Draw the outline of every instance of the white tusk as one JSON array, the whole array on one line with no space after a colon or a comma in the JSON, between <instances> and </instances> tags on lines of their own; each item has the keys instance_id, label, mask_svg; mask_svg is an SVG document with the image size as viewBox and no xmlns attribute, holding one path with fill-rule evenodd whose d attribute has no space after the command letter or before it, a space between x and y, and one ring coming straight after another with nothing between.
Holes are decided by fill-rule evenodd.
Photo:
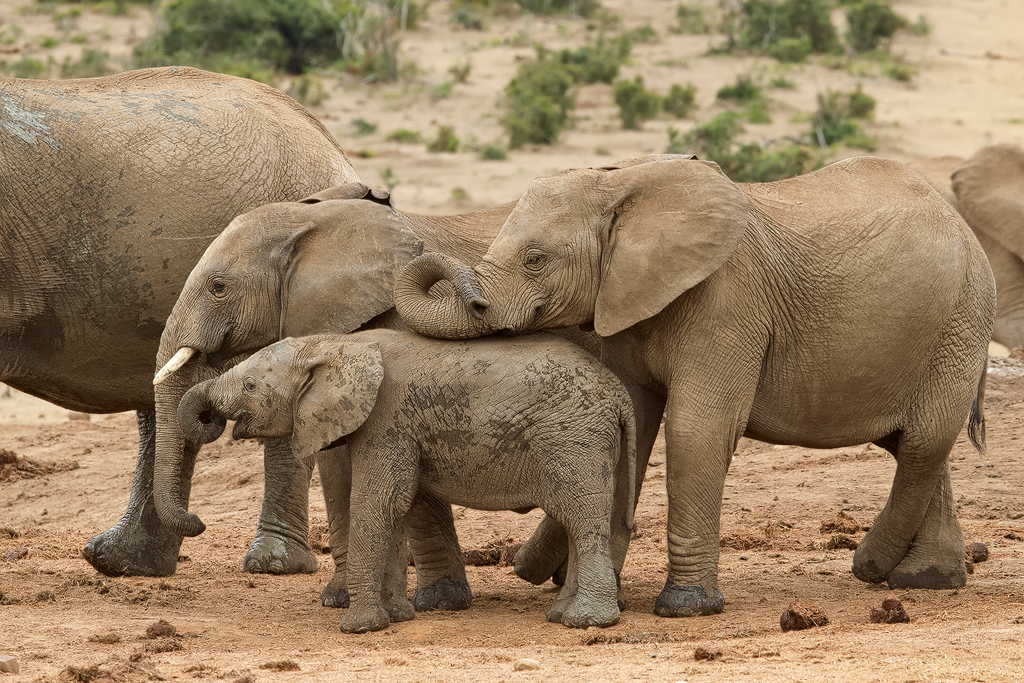
<instances>
[{"instance_id":1,"label":"white tusk","mask_svg":"<svg viewBox=\"0 0 1024 683\"><path fill-rule=\"evenodd\" d=\"M153 380L153 385L158 385L188 362L197 351L196 349L188 347L181 347L174 355L156 374Z\"/></svg>"}]
</instances>

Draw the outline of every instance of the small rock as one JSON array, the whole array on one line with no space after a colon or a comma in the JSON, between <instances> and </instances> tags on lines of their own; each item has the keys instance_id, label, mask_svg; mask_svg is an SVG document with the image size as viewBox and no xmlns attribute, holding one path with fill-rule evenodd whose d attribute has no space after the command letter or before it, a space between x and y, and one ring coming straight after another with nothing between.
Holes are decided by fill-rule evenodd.
<instances>
[{"instance_id":1,"label":"small rock","mask_svg":"<svg viewBox=\"0 0 1024 683\"><path fill-rule=\"evenodd\" d=\"M29 551L28 548L19 547L7 550L2 557L6 561L12 562L20 560L26 557Z\"/></svg>"},{"instance_id":2,"label":"small rock","mask_svg":"<svg viewBox=\"0 0 1024 683\"><path fill-rule=\"evenodd\" d=\"M856 540L845 534L835 534L828 541L824 543L823 548L829 550L843 549L856 550L859 544Z\"/></svg>"},{"instance_id":3,"label":"small rock","mask_svg":"<svg viewBox=\"0 0 1024 683\"><path fill-rule=\"evenodd\" d=\"M526 658L515 661L513 666L514 671L526 671L539 670L540 666L539 661L533 659Z\"/></svg>"},{"instance_id":4,"label":"small rock","mask_svg":"<svg viewBox=\"0 0 1024 683\"><path fill-rule=\"evenodd\" d=\"M827 615L814 604L802 602L800 599L792 602L782 614L780 618L780 626L783 631L801 630L826 625L830 622Z\"/></svg>"},{"instance_id":5,"label":"small rock","mask_svg":"<svg viewBox=\"0 0 1024 683\"><path fill-rule=\"evenodd\" d=\"M1016 533L1011 531L1003 536L1004 539L1019 541L1024 540L1024 537Z\"/></svg>"},{"instance_id":6,"label":"small rock","mask_svg":"<svg viewBox=\"0 0 1024 683\"><path fill-rule=\"evenodd\" d=\"M966 574L973 575L975 571L975 564L966 560L965 564Z\"/></svg>"},{"instance_id":7,"label":"small rock","mask_svg":"<svg viewBox=\"0 0 1024 683\"><path fill-rule=\"evenodd\" d=\"M985 544L978 542L974 542L966 545L965 550L965 559L969 562L975 563L985 562L989 557L989 550Z\"/></svg>"},{"instance_id":8,"label":"small rock","mask_svg":"<svg viewBox=\"0 0 1024 683\"><path fill-rule=\"evenodd\" d=\"M176 635L176 628L171 624L165 620L162 619L149 625L146 630L146 637L152 639L164 637L170 637Z\"/></svg>"},{"instance_id":9,"label":"small rock","mask_svg":"<svg viewBox=\"0 0 1024 683\"><path fill-rule=\"evenodd\" d=\"M0 655L0 672L16 674L20 673L20 663L16 656Z\"/></svg>"},{"instance_id":10,"label":"small rock","mask_svg":"<svg viewBox=\"0 0 1024 683\"><path fill-rule=\"evenodd\" d=\"M719 658L723 655L721 651L716 651L701 647L697 647L694 652L694 659L697 661L711 661Z\"/></svg>"},{"instance_id":11,"label":"small rock","mask_svg":"<svg viewBox=\"0 0 1024 683\"><path fill-rule=\"evenodd\" d=\"M881 607L872 608L870 615L870 619L872 623L885 623L889 624L902 623L909 623L910 619L903 606L901 601L893 597L890 597L883 600Z\"/></svg>"}]
</instances>

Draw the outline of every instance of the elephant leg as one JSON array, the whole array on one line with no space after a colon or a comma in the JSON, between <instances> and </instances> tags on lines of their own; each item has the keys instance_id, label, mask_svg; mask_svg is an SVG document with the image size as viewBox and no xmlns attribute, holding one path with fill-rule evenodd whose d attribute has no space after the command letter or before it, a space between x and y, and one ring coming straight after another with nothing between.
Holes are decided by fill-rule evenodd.
<instances>
[{"instance_id":1,"label":"elephant leg","mask_svg":"<svg viewBox=\"0 0 1024 683\"><path fill-rule=\"evenodd\" d=\"M568 538L563 527L546 516L530 538L514 556L514 571L517 576L535 585L539 585L551 578L559 585L558 576L564 577L566 573L565 565L568 549ZM636 501L639 495L652 450L660 428L665 406L665 398L641 387L639 383L623 380L633 402L637 423ZM625 374L620 374L613 365L608 365L621 379ZM607 355L602 358L608 362Z\"/></svg>"},{"instance_id":2,"label":"elephant leg","mask_svg":"<svg viewBox=\"0 0 1024 683\"><path fill-rule=\"evenodd\" d=\"M173 533L162 524L156 511L153 496L156 426L155 411L138 411L137 416L140 440L138 457L127 510L117 524L106 531L91 538L82 550L83 557L101 573L110 576L168 576L174 573L183 537ZM190 482L197 449L193 449L191 454L186 454L185 461L189 463L184 481Z\"/></svg>"},{"instance_id":3,"label":"elephant leg","mask_svg":"<svg viewBox=\"0 0 1024 683\"><path fill-rule=\"evenodd\" d=\"M416 611L447 610L465 610L471 605L472 594L466 577L464 559L458 541L450 504L428 495L418 493L406 522L410 544L416 566L417 588L412 601Z\"/></svg>"},{"instance_id":4,"label":"elephant leg","mask_svg":"<svg viewBox=\"0 0 1024 683\"><path fill-rule=\"evenodd\" d=\"M923 523L912 543L908 553L889 575L887 580L890 588L910 588L949 589L965 586L967 574L964 557L964 541L957 514L950 478L948 462L933 494Z\"/></svg>"},{"instance_id":5,"label":"elephant leg","mask_svg":"<svg viewBox=\"0 0 1024 683\"><path fill-rule=\"evenodd\" d=\"M264 443L265 487L263 503L255 537L244 561L243 570L250 573L289 574L302 573L315 573L318 568L317 558L308 544L308 491L313 467L293 457L288 439L269 439Z\"/></svg>"},{"instance_id":6,"label":"elephant leg","mask_svg":"<svg viewBox=\"0 0 1024 683\"><path fill-rule=\"evenodd\" d=\"M943 479L948 482L948 456L957 435L941 435L910 429L899 434L895 451L897 467L889 498L854 554L852 573L860 580L871 583L885 582L895 568L907 558L915 537L922 532L927 513L935 506L934 517L924 532L920 553L912 557L905 570L920 575L915 581L928 582L926 566L919 562L930 564L939 558L926 559L927 553L939 550L932 543L950 543L949 534L940 531L941 524L951 521L942 519L943 507L954 505L951 500L944 502ZM937 574L944 566L948 571L951 558L945 558L941 565L934 568L937 573L931 580L940 585ZM961 537L959 564L963 564L963 549ZM900 580L910 580L908 574L900 573Z\"/></svg>"},{"instance_id":7,"label":"elephant leg","mask_svg":"<svg viewBox=\"0 0 1024 683\"><path fill-rule=\"evenodd\" d=\"M334 575L321 592L321 604L326 607L345 608L349 607L349 597L347 583L347 567L350 495L351 491L351 464L346 446L341 446L318 454L316 460L321 480L328 519L331 553L335 568Z\"/></svg>"}]
</instances>

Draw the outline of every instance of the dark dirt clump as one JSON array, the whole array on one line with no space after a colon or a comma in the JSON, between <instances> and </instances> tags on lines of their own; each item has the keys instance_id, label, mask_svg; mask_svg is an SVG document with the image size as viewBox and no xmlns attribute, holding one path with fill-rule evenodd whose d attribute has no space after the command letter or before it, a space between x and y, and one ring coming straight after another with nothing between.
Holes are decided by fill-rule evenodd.
<instances>
[{"instance_id":1,"label":"dark dirt clump","mask_svg":"<svg viewBox=\"0 0 1024 683\"><path fill-rule=\"evenodd\" d=\"M800 599L792 602L782 614L780 618L780 626L783 631L801 630L816 627L827 625L829 620L826 614L814 604L802 602Z\"/></svg>"},{"instance_id":2,"label":"dark dirt clump","mask_svg":"<svg viewBox=\"0 0 1024 683\"><path fill-rule=\"evenodd\" d=\"M985 544L978 542L974 542L966 545L965 550L965 558L967 562L975 563L986 562L989 558L989 552L988 548Z\"/></svg>"},{"instance_id":3,"label":"dark dirt clump","mask_svg":"<svg viewBox=\"0 0 1024 683\"><path fill-rule=\"evenodd\" d=\"M891 597L883 600L881 607L875 607L871 609L870 617L871 623L885 623L889 624L902 623L909 623L910 619L903 606L902 602L895 598Z\"/></svg>"},{"instance_id":4,"label":"dark dirt clump","mask_svg":"<svg viewBox=\"0 0 1024 683\"><path fill-rule=\"evenodd\" d=\"M712 650L702 647L697 647L694 652L694 659L697 661L711 661L720 658L722 655L722 651Z\"/></svg>"},{"instance_id":5,"label":"dark dirt clump","mask_svg":"<svg viewBox=\"0 0 1024 683\"><path fill-rule=\"evenodd\" d=\"M489 541L483 548L468 550L463 552L465 564L469 566L512 566L515 555L523 544L508 538Z\"/></svg>"},{"instance_id":6,"label":"dark dirt clump","mask_svg":"<svg viewBox=\"0 0 1024 683\"><path fill-rule=\"evenodd\" d=\"M12 451L5 449L0 449L0 481L10 481L33 478L39 476L78 469L80 466L78 461L38 462L19 456Z\"/></svg>"},{"instance_id":7,"label":"dark dirt clump","mask_svg":"<svg viewBox=\"0 0 1024 683\"><path fill-rule=\"evenodd\" d=\"M175 636L176 632L176 628L171 624L165 620L161 619L161 620L154 622L147 627L145 637L151 639Z\"/></svg>"},{"instance_id":8,"label":"dark dirt clump","mask_svg":"<svg viewBox=\"0 0 1024 683\"><path fill-rule=\"evenodd\" d=\"M846 534L852 534L861 530L861 525L850 515L844 511L840 511L833 519L824 521L820 524L819 532L823 534L829 533Z\"/></svg>"},{"instance_id":9,"label":"dark dirt clump","mask_svg":"<svg viewBox=\"0 0 1024 683\"><path fill-rule=\"evenodd\" d=\"M282 672L285 671L296 671L300 670L299 664L291 660L282 660L280 661L273 661L260 665L259 669L265 669Z\"/></svg>"},{"instance_id":10,"label":"dark dirt clump","mask_svg":"<svg viewBox=\"0 0 1024 683\"><path fill-rule=\"evenodd\" d=\"M834 550L839 549L856 550L859 544L856 540L845 534L840 533L834 535L827 541L822 544L822 548L826 550Z\"/></svg>"}]
</instances>

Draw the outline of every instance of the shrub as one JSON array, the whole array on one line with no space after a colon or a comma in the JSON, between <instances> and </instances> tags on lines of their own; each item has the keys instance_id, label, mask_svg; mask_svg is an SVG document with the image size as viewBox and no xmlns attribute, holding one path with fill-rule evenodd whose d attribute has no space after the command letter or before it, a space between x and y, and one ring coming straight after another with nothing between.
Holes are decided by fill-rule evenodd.
<instances>
[{"instance_id":1,"label":"shrub","mask_svg":"<svg viewBox=\"0 0 1024 683\"><path fill-rule=\"evenodd\" d=\"M472 66L470 62L467 61L462 63L456 64L450 67L448 71L454 78L455 82L463 84L467 82L469 74L471 73Z\"/></svg>"},{"instance_id":2,"label":"shrub","mask_svg":"<svg viewBox=\"0 0 1024 683\"><path fill-rule=\"evenodd\" d=\"M419 144L422 140L422 136L420 132L407 129L396 129L387 134L385 140L405 144Z\"/></svg>"},{"instance_id":3,"label":"shrub","mask_svg":"<svg viewBox=\"0 0 1024 683\"><path fill-rule=\"evenodd\" d=\"M455 134L454 129L450 126L440 126L438 130L438 136L427 144L427 151L434 153L439 153L444 152L453 153L457 151L460 143L458 138Z\"/></svg>"},{"instance_id":4,"label":"shrub","mask_svg":"<svg viewBox=\"0 0 1024 683\"><path fill-rule=\"evenodd\" d=\"M874 99L862 92L859 86L853 93L846 93L830 90L818 95L818 107L812 119L812 137L823 147L842 142L848 145L874 151L874 141L863 133L855 119L865 119L870 117L875 105Z\"/></svg>"},{"instance_id":5,"label":"shrub","mask_svg":"<svg viewBox=\"0 0 1024 683\"><path fill-rule=\"evenodd\" d=\"M742 33L742 44L749 49L762 50L785 38L808 38L813 52L828 52L838 47L835 28L830 19L830 2L826 0L744 0L741 10Z\"/></svg>"},{"instance_id":6,"label":"shrub","mask_svg":"<svg viewBox=\"0 0 1024 683\"><path fill-rule=\"evenodd\" d=\"M7 74L16 78L29 79L39 79L44 77L47 68L44 62L34 58L23 56L20 60L9 65L5 63L2 70Z\"/></svg>"},{"instance_id":7,"label":"shrub","mask_svg":"<svg viewBox=\"0 0 1024 683\"><path fill-rule=\"evenodd\" d=\"M214 55L227 56L245 63L254 60L269 67L299 75L310 67L328 65L341 57L340 42L337 28L350 6L325 4L317 0L175 0L163 9L161 26L150 39L136 50L136 56L141 65L172 63L195 63L204 67Z\"/></svg>"},{"instance_id":8,"label":"shrub","mask_svg":"<svg viewBox=\"0 0 1024 683\"><path fill-rule=\"evenodd\" d=\"M738 102L746 102L762 98L760 89L749 74L739 74L734 83L723 86L716 94L716 98L720 100L734 100Z\"/></svg>"},{"instance_id":9,"label":"shrub","mask_svg":"<svg viewBox=\"0 0 1024 683\"><path fill-rule=\"evenodd\" d=\"M514 78L504 88L504 106L507 111L501 121L510 137L510 148L517 149L528 143L537 144L553 144L567 125L568 115L574 104L574 95L570 91L573 85L573 76L562 62L549 58L544 58L521 63Z\"/></svg>"},{"instance_id":10,"label":"shrub","mask_svg":"<svg viewBox=\"0 0 1024 683\"><path fill-rule=\"evenodd\" d=\"M910 81L917 71L911 67L901 62L894 62L886 67L886 75L890 78L897 81L906 82Z\"/></svg>"},{"instance_id":11,"label":"shrub","mask_svg":"<svg viewBox=\"0 0 1024 683\"><path fill-rule=\"evenodd\" d=\"M119 69L108 64L109 53L96 49L85 49L78 61L71 61L71 57L66 57L61 65L60 78L87 78L103 76L119 71Z\"/></svg>"},{"instance_id":12,"label":"shrub","mask_svg":"<svg viewBox=\"0 0 1024 683\"><path fill-rule=\"evenodd\" d=\"M678 84L673 84L670 89L668 95L662 100L662 107L664 111L676 118L685 118L696 106L695 98L696 92L696 88L692 83L688 83L685 87Z\"/></svg>"},{"instance_id":13,"label":"shrub","mask_svg":"<svg viewBox=\"0 0 1024 683\"><path fill-rule=\"evenodd\" d=\"M671 31L678 34L683 34L696 35L708 33L710 29L710 26L704 17L704 12L702 7L691 7L681 4L676 7L676 14L677 24Z\"/></svg>"},{"instance_id":14,"label":"shrub","mask_svg":"<svg viewBox=\"0 0 1024 683\"><path fill-rule=\"evenodd\" d=\"M848 27L847 42L856 52L865 52L875 49L882 40L891 39L895 32L901 29L909 28L910 22L904 17L894 12L889 0L859 0L847 8L846 13Z\"/></svg>"},{"instance_id":15,"label":"shrub","mask_svg":"<svg viewBox=\"0 0 1024 683\"><path fill-rule=\"evenodd\" d=\"M435 102L439 100L448 98L451 94L455 81L451 79L449 79L436 86L432 89L430 94L431 100Z\"/></svg>"},{"instance_id":16,"label":"shrub","mask_svg":"<svg viewBox=\"0 0 1024 683\"><path fill-rule=\"evenodd\" d=\"M322 84L319 80L307 74L295 79L293 79L287 91L288 94L305 106L318 106L324 102L327 96Z\"/></svg>"},{"instance_id":17,"label":"shrub","mask_svg":"<svg viewBox=\"0 0 1024 683\"><path fill-rule=\"evenodd\" d=\"M613 89L614 100L619 108L623 129L639 130L641 123L656 116L660 108L660 98L655 94L645 89L642 76L637 75L633 81L621 80L615 83Z\"/></svg>"},{"instance_id":18,"label":"shrub","mask_svg":"<svg viewBox=\"0 0 1024 683\"><path fill-rule=\"evenodd\" d=\"M715 161L730 178L737 182L769 182L799 175L820 167L824 162L824 155L816 154L808 146L789 143L776 144L765 147L751 143L736 143L733 138L743 130L737 112L724 112L684 136L675 128L669 128L669 140L668 153L695 153L701 158Z\"/></svg>"},{"instance_id":19,"label":"shrub","mask_svg":"<svg viewBox=\"0 0 1024 683\"><path fill-rule=\"evenodd\" d=\"M378 129L378 125L368 121L360 117L352 120L351 122L355 129L355 136L363 136L375 133Z\"/></svg>"},{"instance_id":20,"label":"shrub","mask_svg":"<svg viewBox=\"0 0 1024 683\"><path fill-rule=\"evenodd\" d=\"M812 44L809 36L803 36L799 38L783 38L770 44L767 49L767 54L781 62L802 62L809 56L812 51Z\"/></svg>"},{"instance_id":21,"label":"shrub","mask_svg":"<svg viewBox=\"0 0 1024 683\"><path fill-rule=\"evenodd\" d=\"M558 53L557 60L566 67L574 82L580 84L589 84L598 82L611 84L618 75L620 65L628 59L631 51L632 44L627 35L608 40L601 36L595 42L583 46L575 50L564 49ZM548 52L543 48L538 48L538 59L544 59Z\"/></svg>"},{"instance_id":22,"label":"shrub","mask_svg":"<svg viewBox=\"0 0 1024 683\"><path fill-rule=\"evenodd\" d=\"M771 123L772 120L767 111L765 102L759 99L750 102L745 109L743 115L746 120L750 123L761 124Z\"/></svg>"},{"instance_id":23,"label":"shrub","mask_svg":"<svg viewBox=\"0 0 1024 683\"><path fill-rule=\"evenodd\" d=\"M626 39L633 44L641 44L657 42L658 35L654 28L648 23L625 32L622 37Z\"/></svg>"},{"instance_id":24,"label":"shrub","mask_svg":"<svg viewBox=\"0 0 1024 683\"><path fill-rule=\"evenodd\" d=\"M481 159L486 160L504 160L507 158L507 154L504 148L497 144L492 143L483 148L480 155Z\"/></svg>"},{"instance_id":25,"label":"shrub","mask_svg":"<svg viewBox=\"0 0 1024 683\"><path fill-rule=\"evenodd\" d=\"M386 166L380 173L381 179L389 193L400 183L391 166Z\"/></svg>"},{"instance_id":26,"label":"shrub","mask_svg":"<svg viewBox=\"0 0 1024 683\"><path fill-rule=\"evenodd\" d=\"M586 18L594 14L600 7L600 0L517 0L524 11L534 14L553 14L568 13L572 15Z\"/></svg>"}]
</instances>

